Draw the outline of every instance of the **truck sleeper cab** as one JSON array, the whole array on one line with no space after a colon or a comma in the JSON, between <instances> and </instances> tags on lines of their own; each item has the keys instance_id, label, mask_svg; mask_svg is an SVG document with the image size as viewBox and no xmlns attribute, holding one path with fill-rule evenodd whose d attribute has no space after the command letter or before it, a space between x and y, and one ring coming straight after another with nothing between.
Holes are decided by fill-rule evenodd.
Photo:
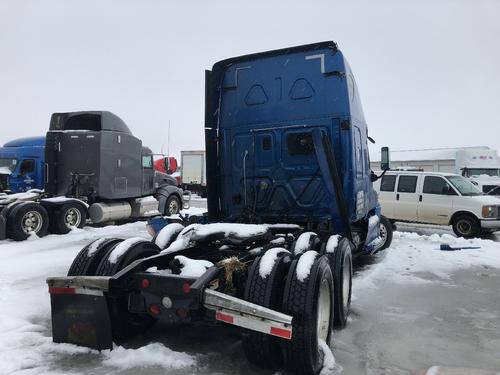
<instances>
[{"instance_id":1,"label":"truck sleeper cab","mask_svg":"<svg viewBox=\"0 0 500 375\"><path fill-rule=\"evenodd\" d=\"M383 214L392 220L443 225L452 225L454 233L458 236L469 238L479 236L480 234L500 230L500 199L484 195L473 183L458 174L430 172L389 171L378 181L374 185L379 194Z\"/></svg>"},{"instance_id":2,"label":"truck sleeper cab","mask_svg":"<svg viewBox=\"0 0 500 375\"><path fill-rule=\"evenodd\" d=\"M126 124L117 116L110 112L102 111L85 111L81 112L57 113L52 114L49 130L44 138L38 138L39 143L44 142L38 149L44 153L45 169L39 164L37 172L45 171L44 190L32 191L0 197L0 239L9 238L22 241L33 234L42 237L48 232L62 234L69 232L72 227L83 227L88 219L94 224L98 224L142 218L160 214L165 215L176 215L182 209L185 197L182 190L176 186L175 178L154 170L152 150L142 145L141 139L134 137Z\"/></svg>"},{"instance_id":3,"label":"truck sleeper cab","mask_svg":"<svg viewBox=\"0 0 500 375\"><path fill-rule=\"evenodd\" d=\"M300 374L319 374L333 327L345 328L350 306L352 279L352 253L356 251L375 251L390 244L390 226L385 241L378 236L381 220L376 194L372 187L368 156L366 127L351 72L342 54L332 41L233 58L216 63L206 74L205 109L208 224L168 222L151 241L138 239L100 239L88 245L77 255L66 277L55 277L47 280L51 297L53 339L57 342L69 342L101 349L111 348L113 339L133 330L142 332L159 320L185 323L207 320L243 327L243 347L248 360L260 367L276 369L283 367Z\"/></svg>"}]
</instances>

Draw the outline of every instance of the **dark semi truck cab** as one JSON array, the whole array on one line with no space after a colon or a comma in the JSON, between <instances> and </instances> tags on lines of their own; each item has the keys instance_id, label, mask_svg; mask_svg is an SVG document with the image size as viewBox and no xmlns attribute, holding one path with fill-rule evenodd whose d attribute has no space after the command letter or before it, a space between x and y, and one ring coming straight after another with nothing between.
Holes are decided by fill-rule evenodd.
<instances>
[{"instance_id":1,"label":"dark semi truck cab","mask_svg":"<svg viewBox=\"0 0 500 375\"><path fill-rule=\"evenodd\" d=\"M40 190L8 195L0 197L0 239L8 237L18 240L26 239L31 233L42 237L48 231L55 233L67 233L71 227L82 227L88 219L95 224L142 218L158 214L169 215L176 214L183 208L184 192L177 187L175 178L154 170L152 151L133 135L127 125L115 114L105 111L82 111L84 112L54 113L51 118L50 127L45 138L45 158L44 191Z\"/></svg>"},{"instance_id":2,"label":"dark semi truck cab","mask_svg":"<svg viewBox=\"0 0 500 375\"><path fill-rule=\"evenodd\" d=\"M206 156L209 224L168 222L152 240L107 238L99 239L83 248L73 262L66 277L47 278L51 297L53 338L55 342L67 342L99 349L113 348L113 340L150 329L158 319L168 323L215 321L242 327L243 349L249 361L260 367L275 369L283 367L297 374L319 374L332 336L332 329L346 327L351 301L353 253L372 253L391 245L391 226L381 214L373 187L367 148L367 129L352 73L342 53L332 41L232 58L219 62L206 72L205 105Z\"/></svg>"}]
</instances>

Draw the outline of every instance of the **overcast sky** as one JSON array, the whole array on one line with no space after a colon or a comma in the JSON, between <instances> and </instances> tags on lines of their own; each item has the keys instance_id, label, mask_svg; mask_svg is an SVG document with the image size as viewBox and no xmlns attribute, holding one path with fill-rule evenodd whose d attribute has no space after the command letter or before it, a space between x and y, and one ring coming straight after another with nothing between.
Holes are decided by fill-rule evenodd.
<instances>
[{"instance_id":1,"label":"overcast sky","mask_svg":"<svg viewBox=\"0 0 500 375\"><path fill-rule=\"evenodd\" d=\"M377 140L377 148L386 144L392 149L406 149L484 145L500 150L500 0L450 1L276 1L231 1L80 0L42 1L0 0L0 144L18 137L46 134L51 113L81 110L109 110L120 116L129 126L133 133L156 152L167 151L168 122L171 122L170 152L177 155L183 150L204 148L203 122L204 110L204 71L219 60L243 54L327 40L336 41L350 63L356 78L371 136Z\"/></svg>"}]
</instances>

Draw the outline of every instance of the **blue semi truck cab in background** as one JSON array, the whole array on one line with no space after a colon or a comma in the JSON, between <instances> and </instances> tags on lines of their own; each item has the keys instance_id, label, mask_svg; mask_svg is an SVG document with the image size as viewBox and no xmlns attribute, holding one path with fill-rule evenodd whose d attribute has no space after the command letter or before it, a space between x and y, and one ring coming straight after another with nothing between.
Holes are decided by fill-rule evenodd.
<instances>
[{"instance_id":1,"label":"blue semi truck cab in background","mask_svg":"<svg viewBox=\"0 0 500 375\"><path fill-rule=\"evenodd\" d=\"M30 137L13 140L4 144L0 149L0 192L16 193L26 191L32 189L44 189L44 164L45 136L38 137Z\"/></svg>"}]
</instances>

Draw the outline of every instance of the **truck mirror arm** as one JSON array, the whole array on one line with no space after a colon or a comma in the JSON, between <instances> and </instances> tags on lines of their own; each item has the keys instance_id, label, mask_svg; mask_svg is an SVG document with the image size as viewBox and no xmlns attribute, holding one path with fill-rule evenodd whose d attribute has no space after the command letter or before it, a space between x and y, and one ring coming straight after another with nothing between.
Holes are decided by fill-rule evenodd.
<instances>
[{"instance_id":1,"label":"truck mirror arm","mask_svg":"<svg viewBox=\"0 0 500 375\"><path fill-rule=\"evenodd\" d=\"M384 171L379 175L377 176L372 170L370 174L371 182L374 182L383 177L385 174L389 169L388 167L388 169L384 169Z\"/></svg>"}]
</instances>

